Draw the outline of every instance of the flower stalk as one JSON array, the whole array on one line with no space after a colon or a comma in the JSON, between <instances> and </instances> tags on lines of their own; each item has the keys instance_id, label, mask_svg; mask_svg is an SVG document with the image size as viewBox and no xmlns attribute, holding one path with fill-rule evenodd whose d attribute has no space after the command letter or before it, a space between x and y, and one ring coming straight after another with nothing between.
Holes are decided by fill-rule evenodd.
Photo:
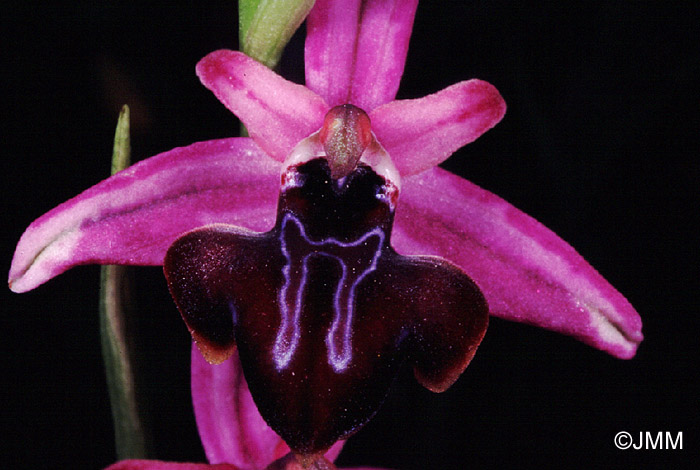
<instances>
[{"instance_id":1,"label":"flower stalk","mask_svg":"<svg viewBox=\"0 0 700 470\"><path fill-rule=\"evenodd\" d=\"M101 342L114 425L116 453L119 459L134 458L144 458L149 456L147 432L142 410L139 406L138 394L136 388L134 366L135 355L131 321L134 317L134 309L130 293L131 289L131 277L127 266L115 265L105 265L101 269L99 313ZM125 105L120 112L114 141L111 170L112 175L130 166L130 131L129 108Z\"/></svg>"}]
</instances>

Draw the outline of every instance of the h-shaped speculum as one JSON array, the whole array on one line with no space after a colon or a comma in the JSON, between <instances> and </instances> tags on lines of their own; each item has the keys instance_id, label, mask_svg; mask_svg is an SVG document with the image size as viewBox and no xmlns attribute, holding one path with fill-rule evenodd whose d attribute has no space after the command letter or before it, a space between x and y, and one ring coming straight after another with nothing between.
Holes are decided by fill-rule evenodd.
<instances>
[{"instance_id":1,"label":"h-shaped speculum","mask_svg":"<svg viewBox=\"0 0 700 470\"><path fill-rule=\"evenodd\" d=\"M331 238L313 240L307 235L301 222L291 213L286 213L283 219L279 238L281 250L286 260L286 264L283 268L284 283L278 295L281 321L272 352L275 364L278 370L285 369L293 357L301 336L300 326L303 297L306 293L309 273L308 262L312 257L326 257L335 261L340 269L340 274L334 294L333 303L334 316L325 339L328 362L336 372L340 373L346 369L352 360L352 326L356 287L370 273L375 270L381 251L384 240L384 234L380 228L376 227L350 243Z\"/></svg>"}]
</instances>

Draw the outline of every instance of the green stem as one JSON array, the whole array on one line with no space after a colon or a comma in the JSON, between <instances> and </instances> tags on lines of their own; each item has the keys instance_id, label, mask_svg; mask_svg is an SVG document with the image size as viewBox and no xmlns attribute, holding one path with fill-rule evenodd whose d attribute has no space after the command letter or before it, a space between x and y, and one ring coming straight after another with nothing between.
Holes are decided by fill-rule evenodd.
<instances>
[{"instance_id":1,"label":"green stem","mask_svg":"<svg viewBox=\"0 0 700 470\"><path fill-rule=\"evenodd\" d=\"M126 266L107 265L102 267L101 274L99 315L103 358L105 363L106 375L114 424L116 453L119 459L148 457L148 441L144 417L138 405L134 368L135 352L129 319L133 319L134 309L129 295L131 280ZM113 174L129 166L130 162L130 139L129 108L125 105L121 110L115 134L111 170Z\"/></svg>"}]
</instances>

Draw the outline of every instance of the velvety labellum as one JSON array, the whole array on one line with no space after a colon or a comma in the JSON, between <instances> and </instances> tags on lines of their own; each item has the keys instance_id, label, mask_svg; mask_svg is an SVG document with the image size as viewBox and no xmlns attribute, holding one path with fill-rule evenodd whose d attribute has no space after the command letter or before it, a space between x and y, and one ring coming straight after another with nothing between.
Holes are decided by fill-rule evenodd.
<instances>
[{"instance_id":1,"label":"velvety labellum","mask_svg":"<svg viewBox=\"0 0 700 470\"><path fill-rule=\"evenodd\" d=\"M443 391L455 381L471 359L487 328L488 310L481 292L463 272L441 258L400 256L391 247L389 241L393 220L395 186L362 162L346 177L333 179L327 160L318 157L285 169L276 225L270 232L260 234L227 225L212 225L195 230L179 238L167 253L164 268L171 292L200 350L210 362L223 362L237 346L249 388L262 416L297 454L316 454L357 430L375 415L402 363L409 362L421 384L434 391Z\"/></svg>"}]
</instances>

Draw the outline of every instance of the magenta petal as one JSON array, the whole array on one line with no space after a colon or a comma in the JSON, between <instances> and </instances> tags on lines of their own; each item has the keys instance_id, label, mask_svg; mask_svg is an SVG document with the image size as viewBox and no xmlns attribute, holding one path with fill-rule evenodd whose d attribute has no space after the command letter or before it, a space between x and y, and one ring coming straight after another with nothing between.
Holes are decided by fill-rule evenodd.
<instances>
[{"instance_id":1,"label":"magenta petal","mask_svg":"<svg viewBox=\"0 0 700 470\"><path fill-rule=\"evenodd\" d=\"M573 336L586 343L621 358L633 357L642 338L640 318L630 303L570 246L541 224L498 197L449 172L437 168L405 180L396 216L393 240L396 251L407 254L420 253L442 256L462 267L484 292L492 314L510 320L531 324Z\"/></svg>"},{"instance_id":2,"label":"magenta petal","mask_svg":"<svg viewBox=\"0 0 700 470\"><path fill-rule=\"evenodd\" d=\"M124 460L109 466L104 470L242 470L235 466L228 464L212 465L197 463L183 463L167 462L151 460Z\"/></svg>"},{"instance_id":3,"label":"magenta petal","mask_svg":"<svg viewBox=\"0 0 700 470\"><path fill-rule=\"evenodd\" d=\"M381 106L370 113L372 127L378 139L391 156L401 175L414 175L435 166L443 161L462 146L473 141L500 121L505 113L506 105L496 88L486 82L475 79L458 83L433 94L419 99L394 101Z\"/></svg>"},{"instance_id":4,"label":"magenta petal","mask_svg":"<svg viewBox=\"0 0 700 470\"><path fill-rule=\"evenodd\" d=\"M220 101L241 120L248 130L249 134L264 151L278 161L283 161L287 155L298 142L320 128L324 117L329 108L321 97L305 87L286 80L256 61L237 51L219 50L206 55L197 65L197 74L204 85L213 92Z\"/></svg>"},{"instance_id":5,"label":"magenta petal","mask_svg":"<svg viewBox=\"0 0 700 470\"><path fill-rule=\"evenodd\" d=\"M305 56L306 82L308 87L323 97L332 106L351 103L369 111L394 99L402 76L417 4L417 0L372 0L366 1L318 0L308 17Z\"/></svg>"},{"instance_id":6,"label":"magenta petal","mask_svg":"<svg viewBox=\"0 0 700 470\"><path fill-rule=\"evenodd\" d=\"M199 432L207 458L212 463L226 462L236 464L241 470L251 470L262 469L275 460L282 457L289 452L289 448L279 436L268 426L260 415L250 393L242 371L237 352L222 364L214 365L208 364L193 343L192 354L192 393L195 414ZM344 441L340 441L329 449L325 456L331 461L335 460L342 448Z\"/></svg>"},{"instance_id":7,"label":"magenta petal","mask_svg":"<svg viewBox=\"0 0 700 470\"><path fill-rule=\"evenodd\" d=\"M9 275L10 288L16 292L28 291L76 265L95 263L104 264L161 265L167 249L177 236L196 227L215 222L231 223L255 230L266 230L273 225L279 187L279 164L265 155L250 138L232 138L197 143L163 153L143 161L101 182L72 199L60 205L33 222L21 237L16 249Z\"/></svg>"}]
</instances>

